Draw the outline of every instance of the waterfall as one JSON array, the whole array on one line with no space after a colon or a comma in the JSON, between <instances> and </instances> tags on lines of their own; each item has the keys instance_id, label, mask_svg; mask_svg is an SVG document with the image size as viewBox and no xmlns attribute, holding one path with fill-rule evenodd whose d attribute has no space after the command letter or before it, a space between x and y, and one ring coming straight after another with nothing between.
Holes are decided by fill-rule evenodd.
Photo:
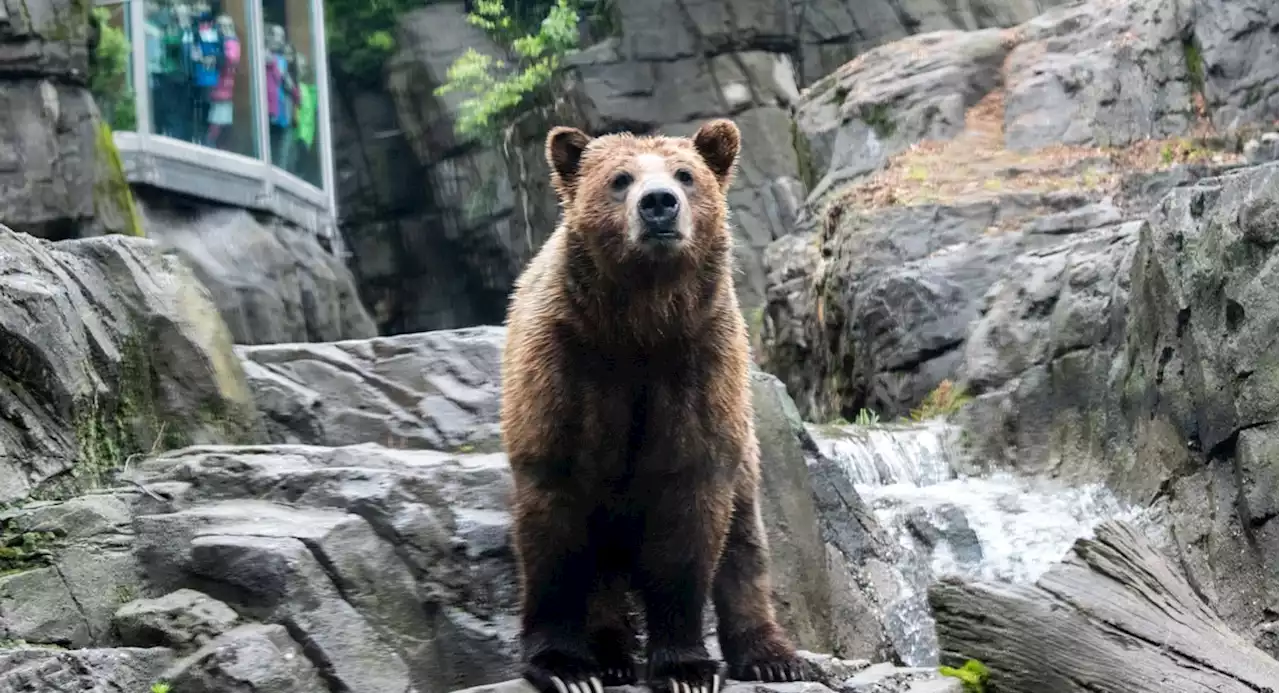
<instances>
[{"instance_id":1,"label":"waterfall","mask_svg":"<svg viewBox=\"0 0 1280 693\"><path fill-rule=\"evenodd\" d=\"M964 460L959 427L938 421L906 425L808 425L821 454L838 463L884 529L916 560L905 561L898 581L905 592L883 616L903 660L912 665L930 665L937 662L936 639L919 635L932 632L934 625L927 609L920 606L929 582L946 573L980 580L1030 584L1065 555L1077 538L1090 536L1095 525L1107 519L1139 520L1140 512L1119 502L1106 488L1098 484L1072 486L1050 479L1023 477L1002 471L978 476L960 475Z\"/></svg>"}]
</instances>

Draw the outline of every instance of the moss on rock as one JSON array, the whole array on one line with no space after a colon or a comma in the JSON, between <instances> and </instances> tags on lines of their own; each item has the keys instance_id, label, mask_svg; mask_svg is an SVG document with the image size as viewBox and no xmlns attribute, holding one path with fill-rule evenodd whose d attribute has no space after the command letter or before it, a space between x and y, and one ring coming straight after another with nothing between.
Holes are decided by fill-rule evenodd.
<instances>
[{"instance_id":1,"label":"moss on rock","mask_svg":"<svg viewBox=\"0 0 1280 693\"><path fill-rule=\"evenodd\" d=\"M129 236L141 237L145 235L142 220L131 189L125 176L123 164L110 127L106 122L99 122L97 131L95 147L98 160L98 173L94 188L94 214L100 218L108 218L117 213L124 217L119 232Z\"/></svg>"}]
</instances>

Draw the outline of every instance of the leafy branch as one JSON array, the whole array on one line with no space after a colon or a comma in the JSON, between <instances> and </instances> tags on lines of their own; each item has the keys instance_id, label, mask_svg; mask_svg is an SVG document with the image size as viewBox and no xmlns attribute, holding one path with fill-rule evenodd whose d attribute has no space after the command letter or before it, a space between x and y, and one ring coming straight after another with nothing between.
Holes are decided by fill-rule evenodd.
<instances>
[{"instance_id":1,"label":"leafy branch","mask_svg":"<svg viewBox=\"0 0 1280 693\"><path fill-rule=\"evenodd\" d=\"M501 0L476 0L474 11L468 15L468 22L485 30L508 51L508 59L496 58L469 48L448 69L445 83L436 88L435 93L438 97L455 91L473 95L461 101L455 129L460 136L483 139L493 137L530 101L545 95L559 71L563 58L578 48L578 15L576 4L568 0L557 0L534 32L526 32L508 12Z\"/></svg>"}]
</instances>

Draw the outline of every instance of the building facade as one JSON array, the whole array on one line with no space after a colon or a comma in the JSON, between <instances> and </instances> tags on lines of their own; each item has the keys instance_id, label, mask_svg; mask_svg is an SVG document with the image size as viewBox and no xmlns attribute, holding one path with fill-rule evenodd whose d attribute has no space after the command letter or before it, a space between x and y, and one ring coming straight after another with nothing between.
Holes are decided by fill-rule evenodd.
<instances>
[{"instance_id":1,"label":"building facade","mask_svg":"<svg viewBox=\"0 0 1280 693\"><path fill-rule=\"evenodd\" d=\"M98 105L112 128L128 181L239 207L270 212L338 244L323 7L322 0L97 0L109 13L108 24L127 39L129 90L115 103Z\"/></svg>"}]
</instances>

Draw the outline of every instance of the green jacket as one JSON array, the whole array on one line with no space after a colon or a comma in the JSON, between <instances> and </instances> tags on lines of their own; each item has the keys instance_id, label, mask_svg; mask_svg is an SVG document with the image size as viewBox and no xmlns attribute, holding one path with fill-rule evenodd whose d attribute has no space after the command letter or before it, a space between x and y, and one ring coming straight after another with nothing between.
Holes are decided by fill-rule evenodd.
<instances>
[{"instance_id":1,"label":"green jacket","mask_svg":"<svg viewBox=\"0 0 1280 693\"><path fill-rule=\"evenodd\" d=\"M297 107L296 130L296 136L310 148L314 141L316 132L317 98L317 85L302 82L299 86L299 99Z\"/></svg>"}]
</instances>

